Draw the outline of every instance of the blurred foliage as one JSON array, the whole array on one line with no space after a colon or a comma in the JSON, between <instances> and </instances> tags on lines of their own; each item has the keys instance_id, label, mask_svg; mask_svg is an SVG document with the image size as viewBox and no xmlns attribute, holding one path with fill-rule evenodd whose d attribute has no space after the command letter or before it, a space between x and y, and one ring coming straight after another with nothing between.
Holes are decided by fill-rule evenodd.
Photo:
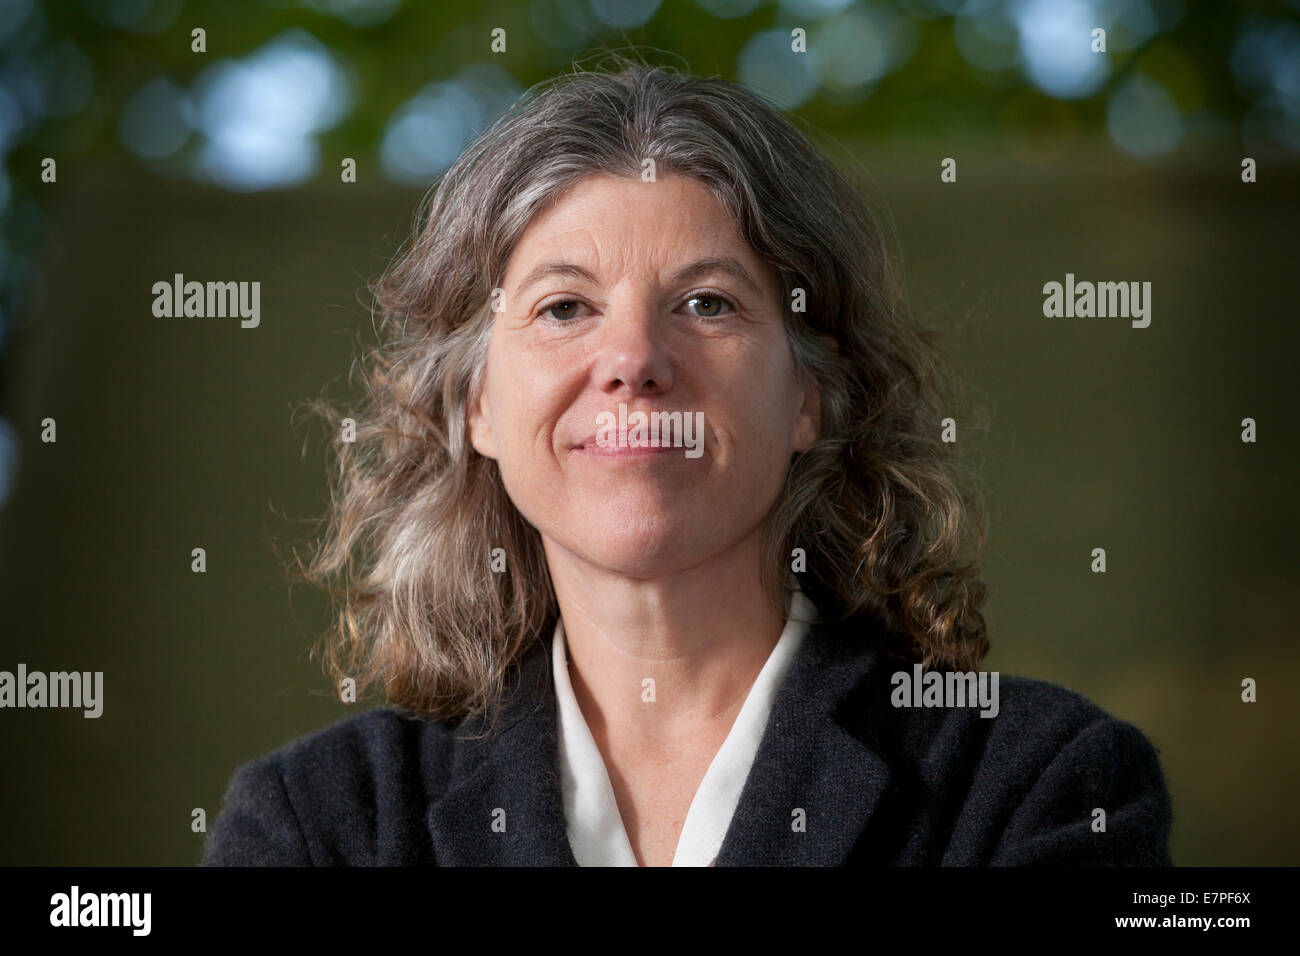
<instances>
[{"instance_id":1,"label":"blurred foliage","mask_svg":"<svg viewBox=\"0 0 1300 956\"><path fill-rule=\"evenodd\" d=\"M1079 135L1104 130L1127 152L1155 158L1209 139L1238 136L1253 153L1274 146L1300 151L1300 22L1296 2L1212 4L1162 0L519 0L483 3L476 0L6 0L0 7L0 139L7 171L0 183L0 349L6 328L21 317L21 298L41 243L41 160L54 157L63 178L90 164L109 173L122 162L170 177L196 176L232 188L277 188L337 174L339 157L355 157L362 177L375 170L405 184L427 182L521 91L564 70L579 56L635 43L653 60L695 72L732 78L764 91L837 138L939 137L948 142L999 142L1014 162L1044 162L1060 157ZM1088 49L1096 25L1107 30L1105 53ZM791 30L805 30L807 53L790 52ZM192 51L193 29L205 30L205 53ZM504 29L505 50L493 52L493 30Z\"/></svg>"}]
</instances>

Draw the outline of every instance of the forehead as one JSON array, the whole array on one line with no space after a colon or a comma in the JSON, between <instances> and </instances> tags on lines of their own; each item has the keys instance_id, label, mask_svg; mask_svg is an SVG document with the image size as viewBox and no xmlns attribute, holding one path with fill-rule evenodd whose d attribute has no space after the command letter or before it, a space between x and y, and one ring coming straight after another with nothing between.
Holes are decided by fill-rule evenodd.
<instances>
[{"instance_id":1,"label":"forehead","mask_svg":"<svg viewBox=\"0 0 1300 956\"><path fill-rule=\"evenodd\" d=\"M772 287L767 266L744 241L734 220L708 187L694 178L673 174L650 181L597 173L578 182L537 215L525 230L507 264L507 283L518 281L540 260L562 257L590 266L594 271L611 270L625 271L648 267L670 269L702 257L736 258L766 290Z\"/></svg>"}]
</instances>

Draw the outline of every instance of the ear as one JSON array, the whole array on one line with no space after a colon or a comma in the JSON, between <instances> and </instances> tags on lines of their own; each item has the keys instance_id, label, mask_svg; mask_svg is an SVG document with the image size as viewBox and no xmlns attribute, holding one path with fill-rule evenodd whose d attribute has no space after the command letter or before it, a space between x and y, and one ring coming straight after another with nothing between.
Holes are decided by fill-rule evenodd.
<instances>
[{"instance_id":1,"label":"ear","mask_svg":"<svg viewBox=\"0 0 1300 956\"><path fill-rule=\"evenodd\" d=\"M802 401L794 423L793 438L794 451L805 452L820 438L822 413L821 398L821 391L814 375L810 372L808 382L802 386Z\"/></svg>"},{"instance_id":2,"label":"ear","mask_svg":"<svg viewBox=\"0 0 1300 956\"><path fill-rule=\"evenodd\" d=\"M487 458L496 458L496 448L491 423L490 407L487 402L485 389L479 387L471 396L467 408L467 429L470 442L473 448Z\"/></svg>"}]
</instances>

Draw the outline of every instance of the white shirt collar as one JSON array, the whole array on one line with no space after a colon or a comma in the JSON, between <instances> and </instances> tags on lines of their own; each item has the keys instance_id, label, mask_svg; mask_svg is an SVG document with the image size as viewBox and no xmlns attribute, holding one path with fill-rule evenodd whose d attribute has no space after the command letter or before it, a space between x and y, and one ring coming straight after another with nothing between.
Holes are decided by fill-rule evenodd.
<instances>
[{"instance_id":1,"label":"white shirt collar","mask_svg":"<svg viewBox=\"0 0 1300 956\"><path fill-rule=\"evenodd\" d=\"M672 860L672 866L708 866L715 860L733 816L766 726L777 691L810 626L816 619L817 609L800 590L791 594L790 611L783 632L753 684L730 731L707 770L692 801ZM568 674L563 622L558 620L553 639L553 670L557 704L557 735L567 833L576 861L582 866L637 866L620 814L605 765L576 700Z\"/></svg>"}]
</instances>

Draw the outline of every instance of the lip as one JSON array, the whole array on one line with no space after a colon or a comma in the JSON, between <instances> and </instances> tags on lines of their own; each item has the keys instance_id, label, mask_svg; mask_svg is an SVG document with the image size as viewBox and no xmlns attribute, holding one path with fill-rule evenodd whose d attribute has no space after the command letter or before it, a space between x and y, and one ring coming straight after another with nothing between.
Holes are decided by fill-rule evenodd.
<instances>
[{"instance_id":1,"label":"lip","mask_svg":"<svg viewBox=\"0 0 1300 956\"><path fill-rule=\"evenodd\" d=\"M598 445L594 434L574 447L570 451L603 458L633 458L657 456L673 452L684 453L685 449L670 443L666 444L658 441L635 445Z\"/></svg>"}]
</instances>

